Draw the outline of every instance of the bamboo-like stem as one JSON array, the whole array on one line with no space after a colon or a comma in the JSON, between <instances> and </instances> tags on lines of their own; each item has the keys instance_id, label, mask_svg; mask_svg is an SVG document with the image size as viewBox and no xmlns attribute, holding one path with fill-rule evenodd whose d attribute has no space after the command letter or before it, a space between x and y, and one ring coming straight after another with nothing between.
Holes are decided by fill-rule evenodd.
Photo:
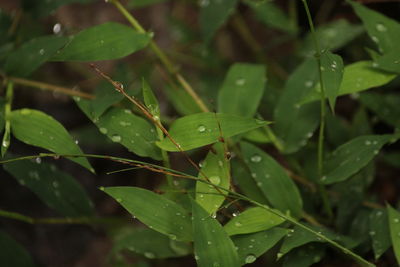
<instances>
[{"instance_id":1,"label":"bamboo-like stem","mask_svg":"<svg viewBox=\"0 0 400 267\"><path fill-rule=\"evenodd\" d=\"M208 108L203 101L197 94L191 86L181 74L177 70L177 69L168 57L155 42L151 40L149 44L150 47L160 60L171 76L173 76L186 92L192 97L195 102L203 112L209 112ZM118 0L110 0L111 3L115 5L115 6L121 13L130 23L134 29L140 33L147 33L143 27L139 23Z\"/></svg>"},{"instance_id":2,"label":"bamboo-like stem","mask_svg":"<svg viewBox=\"0 0 400 267\"><path fill-rule=\"evenodd\" d=\"M1 145L1 154L3 158L8 148L10 144L11 126L10 117L12 105L13 95L14 86L13 82L8 80L7 82L6 97L6 101L4 110L5 124L3 139Z\"/></svg>"}]
</instances>

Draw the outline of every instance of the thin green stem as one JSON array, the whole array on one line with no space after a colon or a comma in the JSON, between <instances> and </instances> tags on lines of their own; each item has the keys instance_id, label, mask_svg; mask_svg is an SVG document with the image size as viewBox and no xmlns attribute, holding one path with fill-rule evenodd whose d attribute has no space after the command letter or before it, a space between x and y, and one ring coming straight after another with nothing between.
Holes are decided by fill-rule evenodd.
<instances>
[{"instance_id":1,"label":"thin green stem","mask_svg":"<svg viewBox=\"0 0 400 267\"><path fill-rule=\"evenodd\" d=\"M209 112L208 108L190 85L181 74L177 72L177 69L168 57L160 48L155 42L151 40L149 46L157 56L165 67L169 73L169 74L173 76L183 88L193 99L200 109L205 112ZM147 33L146 31L140 24L118 0L110 0L111 3L115 5L115 6L121 13L130 23L134 29L140 33Z\"/></svg>"},{"instance_id":2,"label":"thin green stem","mask_svg":"<svg viewBox=\"0 0 400 267\"><path fill-rule=\"evenodd\" d=\"M7 81L6 98L5 108L4 110L5 122L5 126L3 138L1 146L1 154L3 158L10 144L11 126L10 117L12 105L14 85L12 81Z\"/></svg>"},{"instance_id":3,"label":"thin green stem","mask_svg":"<svg viewBox=\"0 0 400 267\"><path fill-rule=\"evenodd\" d=\"M325 121L326 115L325 90L324 83L322 75L321 62L321 51L319 43L316 35L314 26L310 11L306 0L302 0L307 16L311 32L312 37L316 51L315 53L315 57L317 61L318 67L319 76L321 88L320 111L320 126L319 131L318 150L317 157L318 173L319 179L322 179L324 171L323 161L324 151L324 143ZM319 189L325 210L328 216L331 218L333 217L332 209L324 186L320 184Z\"/></svg>"},{"instance_id":4,"label":"thin green stem","mask_svg":"<svg viewBox=\"0 0 400 267\"><path fill-rule=\"evenodd\" d=\"M171 166L168 154L169 153L165 150L161 149L161 151L163 162L164 167L171 169ZM169 187L172 188L174 187L173 178L170 174L166 174L167 182ZM158 127L156 128L159 139L161 142L164 138L164 134L161 129L159 129ZM159 123L161 123L160 120Z\"/></svg>"}]
</instances>

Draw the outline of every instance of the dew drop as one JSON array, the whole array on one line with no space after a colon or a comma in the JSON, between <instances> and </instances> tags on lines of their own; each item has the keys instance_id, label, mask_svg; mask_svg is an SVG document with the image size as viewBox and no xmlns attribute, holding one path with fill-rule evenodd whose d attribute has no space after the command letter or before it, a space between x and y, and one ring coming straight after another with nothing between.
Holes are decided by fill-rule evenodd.
<instances>
[{"instance_id":1,"label":"dew drop","mask_svg":"<svg viewBox=\"0 0 400 267\"><path fill-rule=\"evenodd\" d=\"M322 176L320 179L322 181L324 181L328 178L326 176Z\"/></svg>"},{"instance_id":2,"label":"dew drop","mask_svg":"<svg viewBox=\"0 0 400 267\"><path fill-rule=\"evenodd\" d=\"M120 142L122 140L121 136L120 136L116 134L114 134L113 136L112 134L111 140L114 142Z\"/></svg>"},{"instance_id":3,"label":"dew drop","mask_svg":"<svg viewBox=\"0 0 400 267\"><path fill-rule=\"evenodd\" d=\"M313 81L309 80L307 81L306 81L304 85L309 88L313 86L314 82L313 84Z\"/></svg>"},{"instance_id":4,"label":"dew drop","mask_svg":"<svg viewBox=\"0 0 400 267\"><path fill-rule=\"evenodd\" d=\"M380 23L379 23L377 24L376 25L376 30L380 32L385 32L387 31L387 27L384 25Z\"/></svg>"},{"instance_id":5,"label":"dew drop","mask_svg":"<svg viewBox=\"0 0 400 267\"><path fill-rule=\"evenodd\" d=\"M233 214L232 212L232 216L235 217L239 215L239 213L238 212L234 212Z\"/></svg>"},{"instance_id":6,"label":"dew drop","mask_svg":"<svg viewBox=\"0 0 400 267\"><path fill-rule=\"evenodd\" d=\"M129 126L131 126L131 123L130 122L120 121L119 124L124 127Z\"/></svg>"},{"instance_id":7,"label":"dew drop","mask_svg":"<svg viewBox=\"0 0 400 267\"><path fill-rule=\"evenodd\" d=\"M40 55L44 55L45 54L45 50L44 49L40 49L39 52Z\"/></svg>"},{"instance_id":8,"label":"dew drop","mask_svg":"<svg viewBox=\"0 0 400 267\"><path fill-rule=\"evenodd\" d=\"M237 227L241 227L243 225L239 222L235 222L235 226Z\"/></svg>"},{"instance_id":9,"label":"dew drop","mask_svg":"<svg viewBox=\"0 0 400 267\"><path fill-rule=\"evenodd\" d=\"M375 43L379 43L379 39L375 36L371 36L371 38Z\"/></svg>"},{"instance_id":10,"label":"dew drop","mask_svg":"<svg viewBox=\"0 0 400 267\"><path fill-rule=\"evenodd\" d=\"M154 259L155 257L154 253L150 252L145 252L144 255L145 257L150 259Z\"/></svg>"},{"instance_id":11,"label":"dew drop","mask_svg":"<svg viewBox=\"0 0 400 267\"><path fill-rule=\"evenodd\" d=\"M257 186L260 187L264 184L261 182L257 182Z\"/></svg>"},{"instance_id":12,"label":"dew drop","mask_svg":"<svg viewBox=\"0 0 400 267\"><path fill-rule=\"evenodd\" d=\"M107 128L102 127L98 129L100 130L99 131L103 134L107 134L108 132Z\"/></svg>"},{"instance_id":13,"label":"dew drop","mask_svg":"<svg viewBox=\"0 0 400 267\"><path fill-rule=\"evenodd\" d=\"M39 157L38 156L35 160L36 163L39 164L42 162L41 158Z\"/></svg>"},{"instance_id":14,"label":"dew drop","mask_svg":"<svg viewBox=\"0 0 400 267\"><path fill-rule=\"evenodd\" d=\"M176 240L177 239L176 235L172 234L170 234L168 235L171 240Z\"/></svg>"},{"instance_id":15,"label":"dew drop","mask_svg":"<svg viewBox=\"0 0 400 267\"><path fill-rule=\"evenodd\" d=\"M219 176L211 176L209 179L211 183L216 184L214 185L219 185L221 181L221 180Z\"/></svg>"},{"instance_id":16,"label":"dew drop","mask_svg":"<svg viewBox=\"0 0 400 267\"><path fill-rule=\"evenodd\" d=\"M365 145L371 145L373 143L371 141L367 140L365 141Z\"/></svg>"},{"instance_id":17,"label":"dew drop","mask_svg":"<svg viewBox=\"0 0 400 267\"><path fill-rule=\"evenodd\" d=\"M58 188L59 186L58 182L57 181L53 181L52 185L53 185L54 188Z\"/></svg>"},{"instance_id":18,"label":"dew drop","mask_svg":"<svg viewBox=\"0 0 400 267\"><path fill-rule=\"evenodd\" d=\"M252 162L257 163L261 161L262 159L262 157L260 155L256 154L254 155L250 158L251 163Z\"/></svg>"},{"instance_id":19,"label":"dew drop","mask_svg":"<svg viewBox=\"0 0 400 267\"><path fill-rule=\"evenodd\" d=\"M2 145L4 147L8 147L10 143L8 140L3 140Z\"/></svg>"},{"instance_id":20,"label":"dew drop","mask_svg":"<svg viewBox=\"0 0 400 267\"><path fill-rule=\"evenodd\" d=\"M395 223L399 223L400 221L398 218L394 218L393 221Z\"/></svg>"},{"instance_id":21,"label":"dew drop","mask_svg":"<svg viewBox=\"0 0 400 267\"><path fill-rule=\"evenodd\" d=\"M206 131L206 127L203 125L199 125L197 129L199 131L197 132L204 133Z\"/></svg>"},{"instance_id":22,"label":"dew drop","mask_svg":"<svg viewBox=\"0 0 400 267\"><path fill-rule=\"evenodd\" d=\"M246 82L246 80L242 78L241 79L237 79L235 82L235 84L239 86L243 86Z\"/></svg>"},{"instance_id":23,"label":"dew drop","mask_svg":"<svg viewBox=\"0 0 400 267\"><path fill-rule=\"evenodd\" d=\"M207 244L210 245L213 243L211 241L207 241Z\"/></svg>"},{"instance_id":24,"label":"dew drop","mask_svg":"<svg viewBox=\"0 0 400 267\"><path fill-rule=\"evenodd\" d=\"M59 34L61 31L61 24L60 23L56 23L55 25L54 23L53 30L54 35L55 34Z\"/></svg>"}]
</instances>

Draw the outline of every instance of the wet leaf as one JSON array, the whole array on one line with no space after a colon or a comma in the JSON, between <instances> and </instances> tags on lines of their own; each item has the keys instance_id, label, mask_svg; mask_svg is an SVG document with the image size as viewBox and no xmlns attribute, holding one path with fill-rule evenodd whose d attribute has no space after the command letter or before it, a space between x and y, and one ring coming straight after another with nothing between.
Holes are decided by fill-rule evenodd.
<instances>
[{"instance_id":1,"label":"wet leaf","mask_svg":"<svg viewBox=\"0 0 400 267\"><path fill-rule=\"evenodd\" d=\"M195 258L199 267L219 266L220 267L233 267L240 266L237 252L232 241L217 220L213 218L196 202L192 200L193 225L194 245Z\"/></svg>"},{"instance_id":2,"label":"wet leaf","mask_svg":"<svg viewBox=\"0 0 400 267\"><path fill-rule=\"evenodd\" d=\"M336 98L338 95L343 76L343 61L341 57L328 51L321 54L321 66L322 78L326 95L329 101L330 106L332 111L334 111L335 104L336 102Z\"/></svg>"},{"instance_id":3,"label":"wet leaf","mask_svg":"<svg viewBox=\"0 0 400 267\"><path fill-rule=\"evenodd\" d=\"M326 247L321 245L313 244L308 244L294 249L286 255L283 260L282 267L307 267L319 262L325 255Z\"/></svg>"},{"instance_id":4,"label":"wet leaf","mask_svg":"<svg viewBox=\"0 0 400 267\"><path fill-rule=\"evenodd\" d=\"M388 217L387 211L384 209L375 209L370 213L369 218L369 236L370 236L375 257L375 260L379 259L387 250L391 245Z\"/></svg>"},{"instance_id":5,"label":"wet leaf","mask_svg":"<svg viewBox=\"0 0 400 267\"><path fill-rule=\"evenodd\" d=\"M387 205L387 208L389 223L390 234L393 248L397 261L398 264L400 264L400 237L399 239L400 233L400 212L389 205Z\"/></svg>"},{"instance_id":6,"label":"wet leaf","mask_svg":"<svg viewBox=\"0 0 400 267\"><path fill-rule=\"evenodd\" d=\"M104 191L112 197L130 213L136 218L152 229L169 236L171 240L192 241L192 224L189 213L183 207L172 201L151 191L136 187L110 187L104 188Z\"/></svg>"},{"instance_id":7,"label":"wet leaf","mask_svg":"<svg viewBox=\"0 0 400 267\"><path fill-rule=\"evenodd\" d=\"M142 80L142 91L145 105L150 111L152 115L157 117L160 118L160 110L158 101L156 97L151 89L149 84L143 79Z\"/></svg>"}]
</instances>

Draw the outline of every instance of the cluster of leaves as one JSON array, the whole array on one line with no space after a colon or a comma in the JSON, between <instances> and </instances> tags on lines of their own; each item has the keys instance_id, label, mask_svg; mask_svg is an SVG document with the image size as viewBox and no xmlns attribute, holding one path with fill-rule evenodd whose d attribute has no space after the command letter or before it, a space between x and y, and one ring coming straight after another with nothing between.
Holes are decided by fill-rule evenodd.
<instances>
[{"instance_id":1,"label":"cluster of leaves","mask_svg":"<svg viewBox=\"0 0 400 267\"><path fill-rule=\"evenodd\" d=\"M400 264L400 212L391 206L382 207L368 191L377 176L376 159L399 168L400 152L380 152L384 146L393 145L399 138L400 98L393 90L400 72L400 23L356 2L347 1L363 24L353 24L343 18L320 26L302 38L294 16L290 16L272 1L202 0L198 8L202 48L191 47L193 55L217 70L224 69L224 63L213 45L217 32L228 20L234 23L258 56L265 52L247 30L239 11L244 8L265 27L299 43L290 66L280 66L268 59L266 63L232 63L222 80L204 77L203 99L199 97L153 40L153 34L146 32L118 0L109 0L109 7L115 6L133 26L109 22L84 29L68 36L68 31L47 35L34 31L30 34L15 29L16 19L0 12L0 57L5 97L0 99L0 131L4 133L1 148L4 169L41 199L49 207L65 217L66 224L75 220L87 223L96 217L91 199L76 179L42 158L64 156L95 174L88 158L110 160L164 174L165 182L155 189L165 193L161 195L140 187L112 187L100 188L148 228L133 226L126 229L114 229L114 245L109 258L115 264L124 264L123 252L138 254L151 260L193 255L199 266L240 266L266 258L280 260L281 266L308 266L336 254L348 255L361 265L374 266L367 260L391 259L391 246ZM67 130L49 114L29 108L13 109L13 91L22 85L50 89L59 87L27 80L47 62L89 62L119 59L146 48L152 49L160 59L170 76L164 87L168 102L180 117L172 122L161 110L158 100L148 83L150 71L144 71L140 92L122 86L126 81L123 62L115 75L119 83L94 67L107 82L99 85L93 96L72 90L59 91L70 95L98 132L143 159L139 161L107 156L84 154ZM1 261L9 266L34 266L28 253L5 232L0 232ZM89 0L28 1L23 1L24 12L34 17L44 17L62 5L74 2L89 4ZM9 154L12 137L26 144L54 152L9 160L21 155ZM337 97L350 95L358 105L351 120L334 113ZM368 53L346 64L339 54L352 42ZM170 166L168 152L178 152L191 166L179 171ZM180 42L193 42L193 34L176 20L173 25L182 36ZM1 209L0 215L34 223L35 219ZM375 133L372 123L383 123L388 131L384 134ZM217 112L210 112L211 107L203 102L207 97L215 100ZM131 1L130 6L150 5L161 1ZM196 164L196 151L207 151L207 155ZM278 78L281 68L292 71L286 78ZM219 81L218 92L212 90ZM294 0L291 8L299 8ZM325 97L330 110L326 111ZM192 7L193 3L179 3ZM319 128L319 136L312 138ZM274 157L266 151L275 151Z\"/></svg>"}]
</instances>

